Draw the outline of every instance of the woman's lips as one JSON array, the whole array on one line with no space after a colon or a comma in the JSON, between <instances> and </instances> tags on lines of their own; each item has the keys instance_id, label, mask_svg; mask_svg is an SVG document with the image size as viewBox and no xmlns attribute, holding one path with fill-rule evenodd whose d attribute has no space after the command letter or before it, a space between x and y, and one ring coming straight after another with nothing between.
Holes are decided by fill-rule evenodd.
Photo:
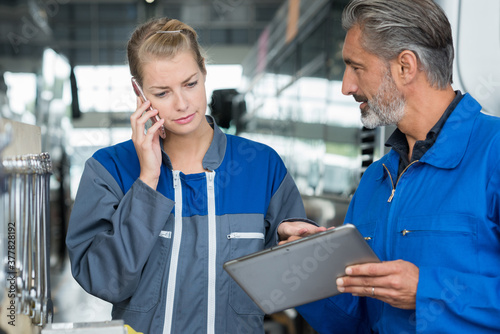
<instances>
[{"instance_id":1,"label":"woman's lips","mask_svg":"<svg viewBox=\"0 0 500 334\"><path fill-rule=\"evenodd\" d=\"M195 115L195 113L192 114L186 117L181 118L174 120L175 123L180 124L186 124L192 121Z\"/></svg>"}]
</instances>

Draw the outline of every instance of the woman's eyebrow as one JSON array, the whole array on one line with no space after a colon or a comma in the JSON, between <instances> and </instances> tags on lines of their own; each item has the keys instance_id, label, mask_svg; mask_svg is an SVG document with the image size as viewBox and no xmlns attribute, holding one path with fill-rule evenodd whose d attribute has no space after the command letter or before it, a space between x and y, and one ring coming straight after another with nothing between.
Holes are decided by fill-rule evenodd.
<instances>
[{"instance_id":1,"label":"woman's eyebrow","mask_svg":"<svg viewBox=\"0 0 500 334\"><path fill-rule=\"evenodd\" d=\"M186 79L181 83L184 84L185 84L192 80L193 77L197 75L197 73L195 73L191 75ZM150 89L165 89L170 88L169 86L151 86Z\"/></svg>"}]
</instances>

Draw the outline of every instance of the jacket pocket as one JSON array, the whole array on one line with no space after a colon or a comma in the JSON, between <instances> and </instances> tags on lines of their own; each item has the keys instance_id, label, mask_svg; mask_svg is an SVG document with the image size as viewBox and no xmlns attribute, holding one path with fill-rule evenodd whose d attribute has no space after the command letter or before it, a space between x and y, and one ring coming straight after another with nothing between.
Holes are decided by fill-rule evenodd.
<instances>
[{"instance_id":1,"label":"jacket pocket","mask_svg":"<svg viewBox=\"0 0 500 334\"><path fill-rule=\"evenodd\" d=\"M264 240L265 236L264 233L258 232L233 232L229 234L228 233L227 237L229 240L234 239L251 239Z\"/></svg>"},{"instance_id":2,"label":"jacket pocket","mask_svg":"<svg viewBox=\"0 0 500 334\"><path fill-rule=\"evenodd\" d=\"M478 252L477 245L477 229L478 219L470 215L458 214L443 214L437 215L406 217L398 220L396 235L396 248L399 254L395 254L395 258L401 258L411 262L419 266L440 266L451 267L460 271L465 271L476 270Z\"/></svg>"},{"instance_id":3,"label":"jacket pocket","mask_svg":"<svg viewBox=\"0 0 500 334\"><path fill-rule=\"evenodd\" d=\"M115 304L115 307L130 311L139 312L148 312L159 303L161 296L161 287L164 276L166 264L169 258L169 254L171 245L171 231L161 231L159 236L140 275L141 277L136 290L130 298L122 302Z\"/></svg>"},{"instance_id":4,"label":"jacket pocket","mask_svg":"<svg viewBox=\"0 0 500 334\"><path fill-rule=\"evenodd\" d=\"M234 259L240 257L262 250L265 243L265 235L264 220L262 215L239 215L229 220L229 230L226 236L230 251L229 259ZM232 278L230 278L229 289L229 304L236 313L242 315L261 315L265 314L260 309Z\"/></svg>"}]
</instances>

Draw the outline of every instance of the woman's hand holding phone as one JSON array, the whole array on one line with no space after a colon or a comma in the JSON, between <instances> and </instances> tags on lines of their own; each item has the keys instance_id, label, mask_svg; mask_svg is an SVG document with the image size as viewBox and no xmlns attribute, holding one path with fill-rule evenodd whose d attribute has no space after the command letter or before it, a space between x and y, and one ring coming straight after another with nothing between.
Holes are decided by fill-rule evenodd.
<instances>
[{"instance_id":1,"label":"woman's hand holding phone","mask_svg":"<svg viewBox=\"0 0 500 334\"><path fill-rule=\"evenodd\" d=\"M136 78L132 76L131 81L135 94L144 102L148 101L143 91ZM162 125L159 130L159 132L160 136L164 139L166 138L166 134L164 126ZM150 118L153 124L154 124L159 121L160 121L160 118L158 114L157 114ZM148 109L148 110L152 110L154 109L151 104Z\"/></svg>"},{"instance_id":2,"label":"woman's hand holding phone","mask_svg":"<svg viewBox=\"0 0 500 334\"><path fill-rule=\"evenodd\" d=\"M130 118L132 130L132 139L140 162L141 170L139 178L145 183L149 185L151 188L156 189L160 174L161 169L162 157L159 137L157 133L163 125L164 121L163 119L159 119L149 128L147 132L145 130L146 124L149 119L158 115L158 111L152 108L150 101L143 101L139 96L137 99L137 108Z\"/></svg>"}]
</instances>

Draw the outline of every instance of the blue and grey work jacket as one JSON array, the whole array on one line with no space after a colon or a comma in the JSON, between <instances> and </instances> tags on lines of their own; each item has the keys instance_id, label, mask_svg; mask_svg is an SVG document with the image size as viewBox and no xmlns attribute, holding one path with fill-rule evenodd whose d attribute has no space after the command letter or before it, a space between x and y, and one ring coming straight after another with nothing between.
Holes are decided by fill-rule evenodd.
<instances>
[{"instance_id":1,"label":"blue and grey work jacket","mask_svg":"<svg viewBox=\"0 0 500 334\"><path fill-rule=\"evenodd\" d=\"M223 269L223 262L273 246L277 243L277 227L282 220L291 217L305 217L304 207L296 185L276 152L267 146L239 137L225 134L214 124L214 138L203 160L203 167L209 172L186 175L172 169L169 158L164 152L161 175L156 191L139 180L140 165L133 143L129 141L97 151L86 163L70 221L67 238L73 276L86 291L113 304L112 318L123 319L136 330L145 333L263 333L263 313Z\"/></svg>"}]
</instances>

